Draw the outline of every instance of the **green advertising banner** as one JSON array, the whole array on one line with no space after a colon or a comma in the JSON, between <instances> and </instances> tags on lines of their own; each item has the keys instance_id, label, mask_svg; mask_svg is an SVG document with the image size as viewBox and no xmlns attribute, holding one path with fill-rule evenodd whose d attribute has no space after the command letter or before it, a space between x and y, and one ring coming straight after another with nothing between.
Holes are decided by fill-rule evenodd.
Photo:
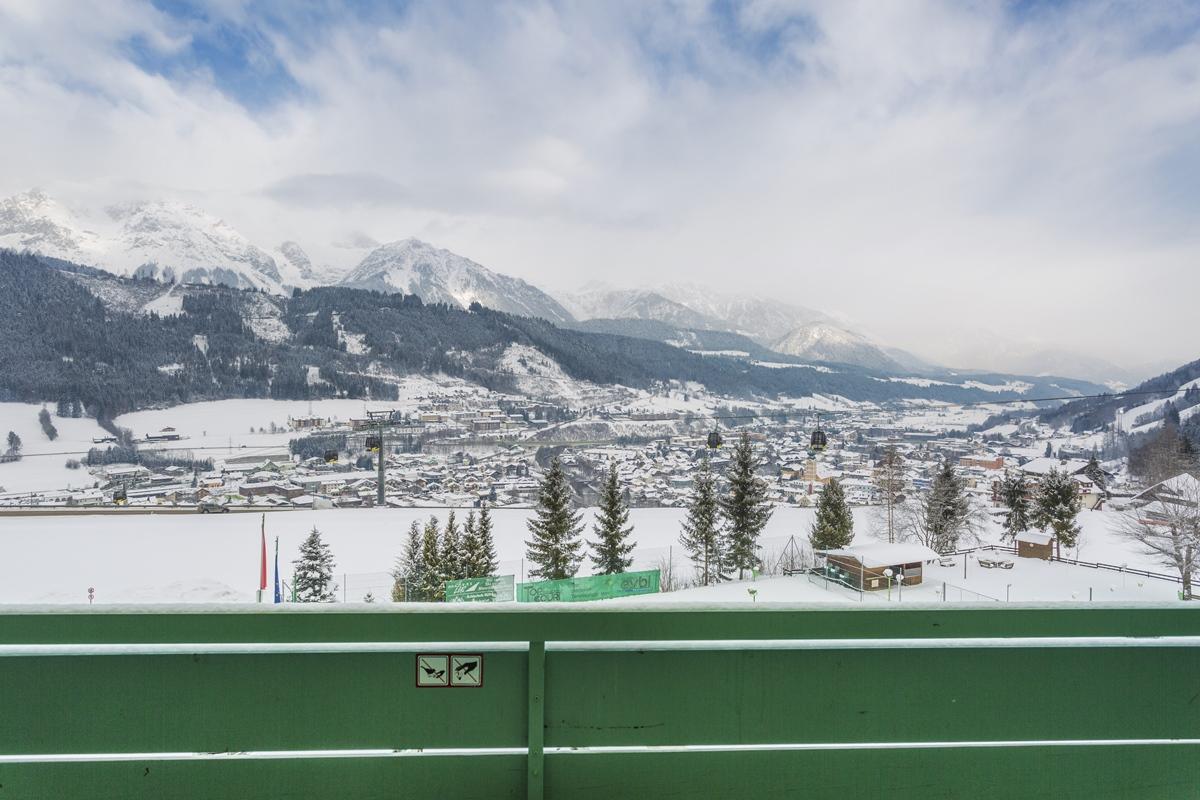
<instances>
[{"instance_id":1,"label":"green advertising banner","mask_svg":"<svg viewBox=\"0 0 1200 800\"><path fill-rule=\"evenodd\" d=\"M474 578L447 581L445 585L446 602L512 602L515 598L515 575Z\"/></svg>"},{"instance_id":2,"label":"green advertising banner","mask_svg":"<svg viewBox=\"0 0 1200 800\"><path fill-rule=\"evenodd\" d=\"M654 593L660 591L660 572L656 570L519 584L518 589L518 602L578 602Z\"/></svg>"}]
</instances>

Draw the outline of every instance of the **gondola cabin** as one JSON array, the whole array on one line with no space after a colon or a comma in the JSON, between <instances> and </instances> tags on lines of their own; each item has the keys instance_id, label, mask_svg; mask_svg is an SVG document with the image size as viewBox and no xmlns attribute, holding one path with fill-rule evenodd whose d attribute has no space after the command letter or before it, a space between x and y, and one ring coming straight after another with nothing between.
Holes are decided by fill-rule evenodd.
<instances>
[{"instance_id":1,"label":"gondola cabin","mask_svg":"<svg viewBox=\"0 0 1200 800\"><path fill-rule=\"evenodd\" d=\"M339 459L339 453L335 450L326 450L324 453L324 459L325 463L330 464L337 463Z\"/></svg>"},{"instance_id":2,"label":"gondola cabin","mask_svg":"<svg viewBox=\"0 0 1200 800\"><path fill-rule=\"evenodd\" d=\"M707 447L710 449L717 449L721 447L723 443L722 437L717 430L714 430L708 434L707 441Z\"/></svg>"},{"instance_id":3,"label":"gondola cabin","mask_svg":"<svg viewBox=\"0 0 1200 800\"><path fill-rule=\"evenodd\" d=\"M366 437L366 449L371 452L379 452L381 445L381 441L379 435L370 435Z\"/></svg>"},{"instance_id":4,"label":"gondola cabin","mask_svg":"<svg viewBox=\"0 0 1200 800\"><path fill-rule=\"evenodd\" d=\"M115 490L113 496L113 501L114 505L121 506L126 505L127 501L127 493L126 489L123 485Z\"/></svg>"},{"instance_id":5,"label":"gondola cabin","mask_svg":"<svg viewBox=\"0 0 1200 800\"><path fill-rule=\"evenodd\" d=\"M827 436L824 431L819 428L812 432L810 440L810 445L809 450L814 453L824 451L827 446Z\"/></svg>"}]
</instances>

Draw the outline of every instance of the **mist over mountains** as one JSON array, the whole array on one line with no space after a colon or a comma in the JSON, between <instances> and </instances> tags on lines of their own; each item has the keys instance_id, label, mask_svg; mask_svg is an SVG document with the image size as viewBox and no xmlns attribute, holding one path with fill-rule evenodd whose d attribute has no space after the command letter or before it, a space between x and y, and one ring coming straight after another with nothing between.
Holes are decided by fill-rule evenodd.
<instances>
[{"instance_id":1,"label":"mist over mountains","mask_svg":"<svg viewBox=\"0 0 1200 800\"><path fill-rule=\"evenodd\" d=\"M412 237L382 244L360 236L354 247L365 254L349 271L313 261L301 242L255 243L221 218L176 200L115 204L99 209L71 208L38 190L0 200L0 248L29 252L92 266L120 276L149 278L166 283L217 285L287 296L296 290L329 285L418 296L425 302L469 308L473 302L509 314L542 318L558 325L581 327L588 321L591 329L673 343L687 340L689 330L739 335L770 351L810 361L846 364L882 371L927 374L943 369L925 358L871 338L821 310L756 296L679 283L639 288L612 287L593 282L579 291L551 294L519 278L498 273L473 260ZM1118 387L1145 376L1101 359L1054 348L1029 348L1005 343L997 337L967 336L953 364L984 371L1039 375L1066 375ZM663 323L660 327L637 325L637 321Z\"/></svg>"}]
</instances>

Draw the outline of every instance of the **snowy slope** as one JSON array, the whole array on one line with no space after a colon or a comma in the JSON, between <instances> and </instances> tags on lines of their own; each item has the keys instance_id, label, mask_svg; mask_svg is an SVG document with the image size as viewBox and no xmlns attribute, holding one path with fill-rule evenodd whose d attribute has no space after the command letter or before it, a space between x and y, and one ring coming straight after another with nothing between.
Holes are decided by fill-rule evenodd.
<instances>
[{"instance_id":1,"label":"snowy slope","mask_svg":"<svg viewBox=\"0 0 1200 800\"><path fill-rule=\"evenodd\" d=\"M289 285L281 274L275 259L224 221L198 208L171 200L114 205L102 210L70 209L41 192L35 190L0 201L0 247L30 251L91 266L125 276L147 277L170 282L214 284L284 293Z\"/></svg>"},{"instance_id":2,"label":"snowy slope","mask_svg":"<svg viewBox=\"0 0 1200 800\"><path fill-rule=\"evenodd\" d=\"M491 309L519 315L543 318L555 323L572 322L572 316L564 307L546 293L519 279L496 273L469 259L413 238L409 238L380 246L367 255L362 262L340 281L342 286L392 293L416 294L426 303L443 303L466 309L475 301Z\"/></svg>"},{"instance_id":3,"label":"snowy slope","mask_svg":"<svg viewBox=\"0 0 1200 800\"><path fill-rule=\"evenodd\" d=\"M774 343L771 348L779 352L812 360L842 363L883 370L896 370L901 366L879 347L864 336L828 323L811 323L792 330Z\"/></svg>"},{"instance_id":4,"label":"snowy slope","mask_svg":"<svg viewBox=\"0 0 1200 800\"><path fill-rule=\"evenodd\" d=\"M706 316L653 290L595 289L564 296L564 303L578 319L626 319L655 320L686 329L721 330L727 327L725 321Z\"/></svg>"},{"instance_id":5,"label":"snowy slope","mask_svg":"<svg viewBox=\"0 0 1200 800\"><path fill-rule=\"evenodd\" d=\"M658 293L709 318L724 321L723 329L741 333L768 345L799 325L830 320L824 313L810 308L759 297L715 291L708 287L692 284L673 284L658 287Z\"/></svg>"},{"instance_id":6,"label":"snowy slope","mask_svg":"<svg viewBox=\"0 0 1200 800\"><path fill-rule=\"evenodd\" d=\"M0 200L0 247L21 251L27 250L46 255L86 264L96 264L106 256L106 243L101 235L90 229L76 213L38 190L28 192Z\"/></svg>"},{"instance_id":7,"label":"snowy slope","mask_svg":"<svg viewBox=\"0 0 1200 800\"><path fill-rule=\"evenodd\" d=\"M0 603L86 602L86 588L94 585L98 602L178 602L238 600L252 603L258 576L261 517L257 513L218 515L55 517L12 517L0 529ZM300 542L315 525L332 549L339 585L344 579L351 585L347 600L359 601L367 586L385 603L390 580L385 574L398 554L397 532L434 514L444 520L446 509L288 511L265 516L267 538L280 537L280 562L286 579ZM1007 591L1013 601L1087 602L1090 588L1094 601L1171 601L1178 585L1082 567L1016 558L1013 570L987 570L970 559L965 580L960 557L954 567L927 566L927 584L904 592L903 602L941 602L941 582L1003 600ZM756 588L758 601L859 602L797 576L730 584L621 602L755 602L746 590ZM684 509L632 509L635 542L633 569L651 569L670 557L685 578L691 575L677 542ZM1080 558L1161 571L1161 567L1111 532L1116 515L1110 512L1083 512ZM493 515L500 573L520 575L530 509L495 509ZM815 516L814 509L778 508L760 538L765 560L774 563L793 534L807 552L806 536ZM854 509L856 543L869 539L873 509ZM863 600L874 604L889 603L883 591ZM585 510L584 521L590 533L594 510ZM987 539L999 537L999 527L991 528ZM586 560L580 574L589 574L592 566ZM961 596L951 591L947 599L957 602Z\"/></svg>"},{"instance_id":8,"label":"snowy slope","mask_svg":"<svg viewBox=\"0 0 1200 800\"><path fill-rule=\"evenodd\" d=\"M280 273L274 259L220 219L192 206L170 201L153 202L111 207L108 213L118 227L116 239L101 266L125 274L173 282L220 284L236 287L282 292L282 283Z\"/></svg>"}]
</instances>

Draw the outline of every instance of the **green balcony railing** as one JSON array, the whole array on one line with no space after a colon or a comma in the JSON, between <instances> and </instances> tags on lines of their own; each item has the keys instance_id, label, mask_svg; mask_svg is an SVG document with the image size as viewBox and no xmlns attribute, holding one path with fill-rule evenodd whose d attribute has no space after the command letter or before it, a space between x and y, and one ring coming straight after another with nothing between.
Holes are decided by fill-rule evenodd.
<instances>
[{"instance_id":1,"label":"green balcony railing","mask_svg":"<svg viewBox=\"0 0 1200 800\"><path fill-rule=\"evenodd\" d=\"M320 608L9 609L0 613L0 800L11 798L606 798L844 797L867 793L895 798L1179 798L1200 796L1200 608L1177 606L822 608L761 604L740 608L501 607ZM456 653L465 657L444 664L451 671L481 656L477 683L469 672L452 687L439 659ZM419 677L421 654L434 656L428 676Z\"/></svg>"}]
</instances>

